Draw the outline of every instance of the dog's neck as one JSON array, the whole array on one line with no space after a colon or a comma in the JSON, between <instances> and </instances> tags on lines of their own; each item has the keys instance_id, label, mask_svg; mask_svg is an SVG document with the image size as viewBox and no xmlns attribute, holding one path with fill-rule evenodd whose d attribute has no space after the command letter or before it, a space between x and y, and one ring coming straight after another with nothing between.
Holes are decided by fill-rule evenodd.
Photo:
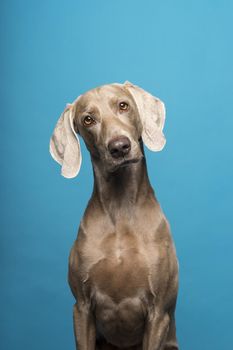
<instances>
[{"instance_id":1,"label":"dog's neck","mask_svg":"<svg viewBox=\"0 0 233 350\"><path fill-rule=\"evenodd\" d=\"M103 208L104 212L109 214L112 218L121 213L125 213L125 215L130 215L130 211L135 211L136 207L142 205L143 201L147 200L149 196L155 199L153 190L150 184L148 177L145 156L139 162L130 164L124 167L122 167L111 173L104 171L102 166L92 158L94 175L94 188L91 200L92 203L96 202Z\"/></svg>"}]
</instances>

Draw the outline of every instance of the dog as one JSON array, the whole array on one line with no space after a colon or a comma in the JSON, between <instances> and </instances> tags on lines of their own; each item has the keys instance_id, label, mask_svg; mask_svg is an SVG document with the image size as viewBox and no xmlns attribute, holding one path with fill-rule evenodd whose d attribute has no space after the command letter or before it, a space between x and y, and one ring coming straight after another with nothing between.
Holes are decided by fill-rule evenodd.
<instances>
[{"instance_id":1,"label":"dog","mask_svg":"<svg viewBox=\"0 0 233 350\"><path fill-rule=\"evenodd\" d=\"M61 174L67 178L73 178L79 173L81 162L79 135L82 137L90 153L94 176L94 188L80 225L78 235L70 253L68 278L70 287L76 301L73 311L73 317L76 348L80 350L127 349L136 350L178 350L175 321L175 311L178 289L178 263L169 225L155 196L148 177L143 143L152 151L161 151L166 142L163 132L165 117L165 108L163 102L141 88L129 82L122 84L115 83L101 86L91 90L80 96L72 103L67 106L58 121L50 141L50 154L61 166Z\"/></svg>"}]
</instances>

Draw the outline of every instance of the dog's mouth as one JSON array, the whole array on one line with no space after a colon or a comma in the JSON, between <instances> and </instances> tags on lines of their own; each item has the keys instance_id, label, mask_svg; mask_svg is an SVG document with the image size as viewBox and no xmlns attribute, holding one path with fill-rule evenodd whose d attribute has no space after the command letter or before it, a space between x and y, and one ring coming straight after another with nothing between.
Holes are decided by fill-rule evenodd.
<instances>
[{"instance_id":1,"label":"dog's mouth","mask_svg":"<svg viewBox=\"0 0 233 350\"><path fill-rule=\"evenodd\" d=\"M110 171L111 172L113 172L119 169L120 168L128 167L129 166L133 164L137 163L142 160L143 156L140 157L128 159L123 158L123 159L116 164L114 164Z\"/></svg>"},{"instance_id":2,"label":"dog's mouth","mask_svg":"<svg viewBox=\"0 0 233 350\"><path fill-rule=\"evenodd\" d=\"M124 167L129 165L135 163L139 162L141 159L142 158L134 158L132 159L127 159L122 161L119 165L119 167Z\"/></svg>"}]
</instances>

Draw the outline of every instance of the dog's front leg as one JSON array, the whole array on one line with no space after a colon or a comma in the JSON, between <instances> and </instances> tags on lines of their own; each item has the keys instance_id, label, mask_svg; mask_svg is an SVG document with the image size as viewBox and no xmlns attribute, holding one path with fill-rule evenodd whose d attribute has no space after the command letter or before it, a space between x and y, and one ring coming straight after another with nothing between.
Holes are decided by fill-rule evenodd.
<instances>
[{"instance_id":1,"label":"dog's front leg","mask_svg":"<svg viewBox=\"0 0 233 350\"><path fill-rule=\"evenodd\" d=\"M162 350L166 340L167 334L169 327L169 323L170 319L168 314L166 313L153 313L148 316L145 332L143 340L143 350Z\"/></svg>"},{"instance_id":2,"label":"dog's front leg","mask_svg":"<svg viewBox=\"0 0 233 350\"><path fill-rule=\"evenodd\" d=\"M96 344L96 330L95 325L94 318L89 306L87 305L78 305L77 302L74 306L73 316L74 328L75 337L76 345L76 349L81 350L95 350Z\"/></svg>"}]
</instances>

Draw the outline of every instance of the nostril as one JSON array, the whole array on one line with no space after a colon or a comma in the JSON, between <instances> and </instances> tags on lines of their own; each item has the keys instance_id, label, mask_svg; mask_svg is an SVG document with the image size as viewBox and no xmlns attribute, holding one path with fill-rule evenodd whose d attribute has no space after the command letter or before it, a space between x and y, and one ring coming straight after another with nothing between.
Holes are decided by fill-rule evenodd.
<instances>
[{"instance_id":1,"label":"nostril","mask_svg":"<svg viewBox=\"0 0 233 350\"><path fill-rule=\"evenodd\" d=\"M130 146L129 144L125 144L125 146L124 144L122 148L125 150L127 150L131 147Z\"/></svg>"},{"instance_id":2,"label":"nostril","mask_svg":"<svg viewBox=\"0 0 233 350\"><path fill-rule=\"evenodd\" d=\"M116 154L120 151L116 148L114 148L110 149L110 151L111 155Z\"/></svg>"}]
</instances>

